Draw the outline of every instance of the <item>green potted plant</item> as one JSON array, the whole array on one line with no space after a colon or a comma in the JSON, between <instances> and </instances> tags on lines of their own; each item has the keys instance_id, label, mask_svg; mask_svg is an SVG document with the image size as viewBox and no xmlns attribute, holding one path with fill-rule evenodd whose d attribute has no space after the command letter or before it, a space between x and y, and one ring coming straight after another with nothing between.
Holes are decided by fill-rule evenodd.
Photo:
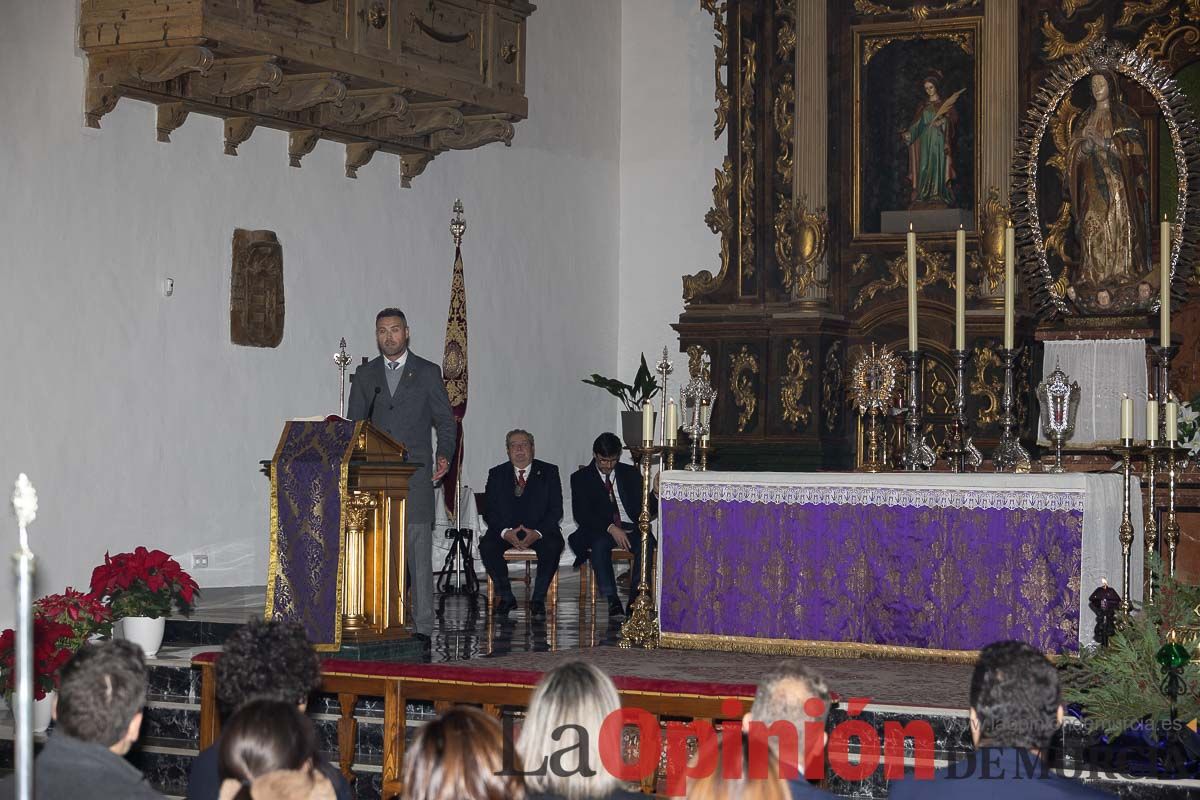
<instances>
[{"instance_id":1,"label":"green potted plant","mask_svg":"<svg viewBox=\"0 0 1200 800\"><path fill-rule=\"evenodd\" d=\"M642 424L642 405L658 394L660 387L657 380L651 372L642 353L640 363L632 384L627 384L616 379L593 374L582 382L605 390L620 400L624 408L622 412L622 437L626 445L639 443L641 438Z\"/></svg>"}]
</instances>

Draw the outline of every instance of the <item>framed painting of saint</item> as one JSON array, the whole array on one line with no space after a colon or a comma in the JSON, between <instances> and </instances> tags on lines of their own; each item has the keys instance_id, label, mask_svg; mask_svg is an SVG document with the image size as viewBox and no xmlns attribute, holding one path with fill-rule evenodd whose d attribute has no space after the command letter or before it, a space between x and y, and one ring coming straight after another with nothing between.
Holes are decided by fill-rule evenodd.
<instances>
[{"instance_id":1,"label":"framed painting of saint","mask_svg":"<svg viewBox=\"0 0 1200 800\"><path fill-rule=\"evenodd\" d=\"M960 224L969 231L977 228L979 154L978 139L983 100L980 96L981 68L979 52L981 17L932 22L864 25L853 28L854 63L853 178L853 232L855 238L891 238L904 235L911 223L916 231L952 234Z\"/></svg>"}]
</instances>

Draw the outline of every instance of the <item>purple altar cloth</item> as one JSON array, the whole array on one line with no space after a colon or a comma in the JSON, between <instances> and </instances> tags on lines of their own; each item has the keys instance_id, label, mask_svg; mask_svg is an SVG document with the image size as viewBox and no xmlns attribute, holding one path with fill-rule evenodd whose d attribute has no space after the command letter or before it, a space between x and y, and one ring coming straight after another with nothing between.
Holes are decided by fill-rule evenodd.
<instances>
[{"instance_id":1,"label":"purple altar cloth","mask_svg":"<svg viewBox=\"0 0 1200 800\"><path fill-rule=\"evenodd\" d=\"M1019 639L1052 653L1078 652L1082 510L1063 509L965 508L862 504L765 503L737 500L662 500L662 632L716 643L721 636L895 646L957 651L974 650L998 639Z\"/></svg>"}]
</instances>

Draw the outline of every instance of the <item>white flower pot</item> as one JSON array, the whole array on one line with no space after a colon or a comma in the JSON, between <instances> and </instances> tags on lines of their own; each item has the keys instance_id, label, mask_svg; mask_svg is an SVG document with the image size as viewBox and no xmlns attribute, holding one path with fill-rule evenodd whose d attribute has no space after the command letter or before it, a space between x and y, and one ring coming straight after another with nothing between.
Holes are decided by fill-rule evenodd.
<instances>
[{"instance_id":1,"label":"white flower pot","mask_svg":"<svg viewBox=\"0 0 1200 800\"><path fill-rule=\"evenodd\" d=\"M124 617L119 622L120 633L118 637L139 644L148 658L154 657L160 648L162 643L165 627L165 617L154 618L148 617Z\"/></svg>"},{"instance_id":2,"label":"white flower pot","mask_svg":"<svg viewBox=\"0 0 1200 800\"><path fill-rule=\"evenodd\" d=\"M33 704L32 723L32 731L35 733L41 733L45 732L51 723L53 703L55 695L55 691L50 691L42 700L35 700Z\"/></svg>"}]
</instances>

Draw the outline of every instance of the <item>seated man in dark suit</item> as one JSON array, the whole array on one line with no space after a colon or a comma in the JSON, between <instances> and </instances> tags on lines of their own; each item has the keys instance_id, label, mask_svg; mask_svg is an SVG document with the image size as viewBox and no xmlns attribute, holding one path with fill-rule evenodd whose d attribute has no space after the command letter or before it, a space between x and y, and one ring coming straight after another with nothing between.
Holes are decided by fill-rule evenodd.
<instances>
[{"instance_id":1,"label":"seated man in dark suit","mask_svg":"<svg viewBox=\"0 0 1200 800\"><path fill-rule=\"evenodd\" d=\"M495 587L497 602L491 613L503 617L518 605L511 588L504 553L511 548L532 549L537 555L537 574L530 601L530 618L539 622L546 618L545 597L556 571L564 545L560 529L563 506L561 483L557 466L534 459L534 437L527 431L516 429L506 434L506 450L510 460L491 469L486 483L484 517L488 528L479 543L481 559Z\"/></svg>"},{"instance_id":2,"label":"seated man in dark suit","mask_svg":"<svg viewBox=\"0 0 1200 800\"><path fill-rule=\"evenodd\" d=\"M1056 800L1060 798L1102 798L1110 795L1052 772L1044 755L1063 718L1058 671L1040 651L1020 641L1002 641L984 647L974 668L970 689L970 724L976 751L965 759L933 773L933 780L908 777L890 783L889 798L968 798L986 800L1013 798L1020 800Z\"/></svg>"},{"instance_id":3,"label":"seated man in dark suit","mask_svg":"<svg viewBox=\"0 0 1200 800\"><path fill-rule=\"evenodd\" d=\"M622 442L614 433L603 433L594 441L592 462L574 473L571 478L573 516L578 528L569 538L569 543L576 556L576 566L590 559L598 592L608 600L610 616L623 617L625 610L617 593L611 551L615 548L629 549L634 555L633 570L630 583L630 605L636 597L640 581L641 539L637 524L642 510L642 477L639 468L620 462ZM652 520L657 516L657 494L651 491L648 508ZM651 535L649 545L649 564L655 564L655 538Z\"/></svg>"}]
</instances>

